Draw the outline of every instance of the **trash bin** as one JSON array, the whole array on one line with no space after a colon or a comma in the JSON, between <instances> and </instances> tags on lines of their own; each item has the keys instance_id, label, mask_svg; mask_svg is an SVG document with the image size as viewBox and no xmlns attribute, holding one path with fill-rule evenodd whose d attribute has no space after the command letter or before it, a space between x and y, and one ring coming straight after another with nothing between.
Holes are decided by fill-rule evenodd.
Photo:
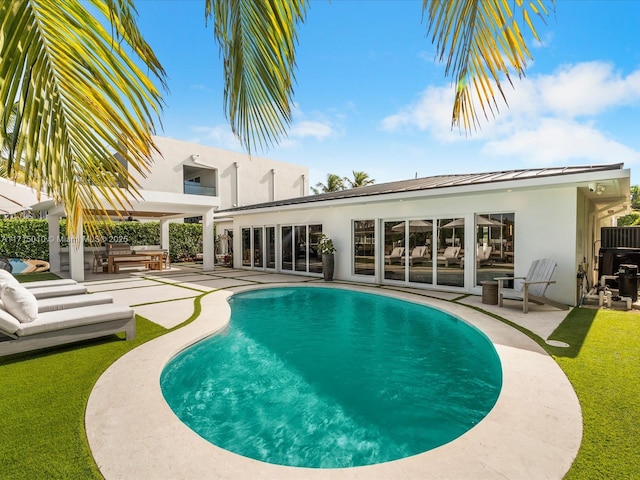
<instances>
[{"instance_id":1,"label":"trash bin","mask_svg":"<svg viewBox=\"0 0 640 480\"><path fill-rule=\"evenodd\" d=\"M618 273L619 289L619 295L622 297L631 297L632 302L636 302L638 298L638 266L636 265L624 264L619 267Z\"/></svg>"},{"instance_id":2,"label":"trash bin","mask_svg":"<svg viewBox=\"0 0 640 480\"><path fill-rule=\"evenodd\" d=\"M488 281L481 281L480 283L482 286L482 303L490 305L498 305L498 281L486 280Z\"/></svg>"}]
</instances>

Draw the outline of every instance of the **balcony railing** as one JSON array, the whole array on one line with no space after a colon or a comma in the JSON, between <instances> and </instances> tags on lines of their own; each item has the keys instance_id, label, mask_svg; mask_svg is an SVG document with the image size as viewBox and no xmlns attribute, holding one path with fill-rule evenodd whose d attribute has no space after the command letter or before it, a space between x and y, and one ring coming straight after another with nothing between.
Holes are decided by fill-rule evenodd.
<instances>
[{"instance_id":1,"label":"balcony railing","mask_svg":"<svg viewBox=\"0 0 640 480\"><path fill-rule=\"evenodd\" d=\"M207 196L216 196L216 191L215 187L204 186L197 182L189 181L184 181L184 194L200 195Z\"/></svg>"}]
</instances>

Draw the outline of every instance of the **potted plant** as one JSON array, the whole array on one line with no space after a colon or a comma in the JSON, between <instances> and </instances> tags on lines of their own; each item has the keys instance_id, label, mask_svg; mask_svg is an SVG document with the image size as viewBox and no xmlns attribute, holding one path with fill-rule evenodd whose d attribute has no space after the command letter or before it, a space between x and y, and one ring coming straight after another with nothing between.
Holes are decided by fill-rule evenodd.
<instances>
[{"instance_id":1,"label":"potted plant","mask_svg":"<svg viewBox=\"0 0 640 480\"><path fill-rule=\"evenodd\" d=\"M336 250L333 244L333 240L324 234L322 234L318 243L318 251L322 254L323 274L325 281L332 281L334 272L334 254Z\"/></svg>"}]
</instances>

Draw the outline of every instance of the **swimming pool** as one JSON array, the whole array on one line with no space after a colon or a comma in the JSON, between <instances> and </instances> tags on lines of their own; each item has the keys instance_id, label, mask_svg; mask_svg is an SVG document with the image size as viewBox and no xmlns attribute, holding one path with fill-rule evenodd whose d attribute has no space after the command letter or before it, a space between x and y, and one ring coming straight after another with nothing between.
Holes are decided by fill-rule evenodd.
<instances>
[{"instance_id":1,"label":"swimming pool","mask_svg":"<svg viewBox=\"0 0 640 480\"><path fill-rule=\"evenodd\" d=\"M18 258L8 258L11 265L13 274L32 273L44 271L49 271L49 263L45 261L41 260L26 259Z\"/></svg>"},{"instance_id":2,"label":"swimming pool","mask_svg":"<svg viewBox=\"0 0 640 480\"><path fill-rule=\"evenodd\" d=\"M200 435L218 446L251 458L282 465L330 468L375 464L417 454L451 441L477 424L493 407L500 391L502 379L501 366L492 344L483 334L453 316L436 309L392 298L347 290L310 287L286 287L246 292L231 297L232 317L228 328L182 352L167 365L161 376L161 388L166 400L181 420Z\"/></svg>"}]
</instances>

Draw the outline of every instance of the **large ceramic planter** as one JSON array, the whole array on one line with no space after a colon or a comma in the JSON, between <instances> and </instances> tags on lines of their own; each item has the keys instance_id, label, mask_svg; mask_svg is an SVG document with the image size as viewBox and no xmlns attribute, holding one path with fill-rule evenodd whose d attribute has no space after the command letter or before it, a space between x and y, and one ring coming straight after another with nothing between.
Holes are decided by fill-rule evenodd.
<instances>
[{"instance_id":1,"label":"large ceramic planter","mask_svg":"<svg viewBox=\"0 0 640 480\"><path fill-rule=\"evenodd\" d=\"M323 254L322 257L323 271L324 281L332 281L334 273L334 254Z\"/></svg>"}]
</instances>

